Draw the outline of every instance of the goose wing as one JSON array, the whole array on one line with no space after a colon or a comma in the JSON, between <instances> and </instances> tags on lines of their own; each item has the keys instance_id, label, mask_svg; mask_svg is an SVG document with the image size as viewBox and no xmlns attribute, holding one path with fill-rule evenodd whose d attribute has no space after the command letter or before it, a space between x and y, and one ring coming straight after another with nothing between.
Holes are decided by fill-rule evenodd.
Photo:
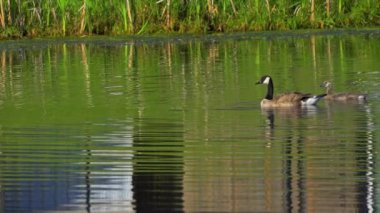
<instances>
[{"instance_id":1,"label":"goose wing","mask_svg":"<svg viewBox=\"0 0 380 213\"><path fill-rule=\"evenodd\" d=\"M294 92L292 93L287 93L279 96L273 101L275 101L277 105L296 105L300 104L305 105L313 105L317 104L319 100L325 96L326 96L326 94L322 94L318 95L308 94L298 92Z\"/></svg>"},{"instance_id":2,"label":"goose wing","mask_svg":"<svg viewBox=\"0 0 380 213\"><path fill-rule=\"evenodd\" d=\"M304 94L299 92L293 92L291 93L286 93L276 96L273 101L277 102L278 103L298 103L302 100L306 98L306 99L312 96L308 94Z\"/></svg>"}]
</instances>

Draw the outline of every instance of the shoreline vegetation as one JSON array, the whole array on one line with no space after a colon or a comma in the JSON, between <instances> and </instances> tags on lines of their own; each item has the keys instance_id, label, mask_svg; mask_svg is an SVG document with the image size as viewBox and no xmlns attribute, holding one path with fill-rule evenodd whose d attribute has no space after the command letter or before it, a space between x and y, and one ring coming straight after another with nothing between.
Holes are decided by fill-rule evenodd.
<instances>
[{"instance_id":1,"label":"shoreline vegetation","mask_svg":"<svg viewBox=\"0 0 380 213\"><path fill-rule=\"evenodd\" d=\"M300 0L296 1L292 0L157 0L80 0L76 1L62 0L0 0L0 39L15 39L19 38L80 36L93 35L131 35L173 33L207 33L285 30L308 29L322 29L372 27L380 26L380 0Z\"/></svg>"}]
</instances>

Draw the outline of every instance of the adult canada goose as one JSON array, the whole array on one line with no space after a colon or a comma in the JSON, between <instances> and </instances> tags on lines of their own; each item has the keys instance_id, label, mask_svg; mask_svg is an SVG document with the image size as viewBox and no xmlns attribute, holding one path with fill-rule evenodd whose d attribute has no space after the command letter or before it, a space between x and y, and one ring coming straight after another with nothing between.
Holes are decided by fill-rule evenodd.
<instances>
[{"instance_id":1,"label":"adult canada goose","mask_svg":"<svg viewBox=\"0 0 380 213\"><path fill-rule=\"evenodd\" d=\"M326 88L326 92L327 94L325 97L326 100L330 101L349 102L363 102L367 101L367 94L361 93L334 93L332 87L332 83L329 81L324 81L320 86Z\"/></svg>"},{"instance_id":2,"label":"adult canada goose","mask_svg":"<svg viewBox=\"0 0 380 213\"><path fill-rule=\"evenodd\" d=\"M270 76L266 75L261 77L261 79L255 84L266 84L267 86L267 93L263 100L261 102L261 107L263 108L280 107L292 107L299 106L316 105L320 99L327 95L326 94L314 95L310 94L306 94L298 92L286 93L279 95L275 97L273 95L274 91L274 87L272 78Z\"/></svg>"}]
</instances>

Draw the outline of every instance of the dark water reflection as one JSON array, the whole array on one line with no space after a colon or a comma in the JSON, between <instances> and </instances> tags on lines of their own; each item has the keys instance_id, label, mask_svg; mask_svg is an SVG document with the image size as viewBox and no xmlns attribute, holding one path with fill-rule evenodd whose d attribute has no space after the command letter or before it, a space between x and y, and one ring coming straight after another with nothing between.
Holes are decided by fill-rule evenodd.
<instances>
[{"instance_id":1,"label":"dark water reflection","mask_svg":"<svg viewBox=\"0 0 380 213\"><path fill-rule=\"evenodd\" d=\"M0 42L0 212L307 212L374 212L379 204L377 181L378 126L380 77L379 45L378 33L370 33L347 34L304 34L297 36L276 34L266 35L242 34L191 39L191 37L162 40L145 38L141 41L129 40L96 40L18 43ZM326 79L334 81L336 91L361 91L370 93L369 102L362 104L321 102L317 107L263 110L258 105L266 89L253 85L263 73L273 75L276 93L295 90L320 94L319 84Z\"/></svg>"},{"instance_id":2,"label":"dark water reflection","mask_svg":"<svg viewBox=\"0 0 380 213\"><path fill-rule=\"evenodd\" d=\"M134 146L136 150L142 150L134 153L134 173L132 177L133 193L134 204L136 212L181 212L183 208L183 174L184 163L183 154L183 124L161 121L158 123L151 123L145 120L139 121L138 128L134 136Z\"/></svg>"}]
</instances>

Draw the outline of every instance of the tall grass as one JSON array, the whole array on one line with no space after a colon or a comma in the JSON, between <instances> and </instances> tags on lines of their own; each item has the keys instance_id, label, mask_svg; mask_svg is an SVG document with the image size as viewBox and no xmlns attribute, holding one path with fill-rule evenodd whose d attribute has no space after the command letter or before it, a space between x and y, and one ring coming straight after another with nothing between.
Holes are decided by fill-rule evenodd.
<instances>
[{"instance_id":1,"label":"tall grass","mask_svg":"<svg viewBox=\"0 0 380 213\"><path fill-rule=\"evenodd\" d=\"M346 27L375 26L380 25L380 0L287 0L137 0L79 0L75 1L63 0L0 0L0 38L31 36L54 36L104 34L108 35L121 34L129 34L187 32L203 33L211 32L266 30L275 30Z\"/></svg>"}]
</instances>

